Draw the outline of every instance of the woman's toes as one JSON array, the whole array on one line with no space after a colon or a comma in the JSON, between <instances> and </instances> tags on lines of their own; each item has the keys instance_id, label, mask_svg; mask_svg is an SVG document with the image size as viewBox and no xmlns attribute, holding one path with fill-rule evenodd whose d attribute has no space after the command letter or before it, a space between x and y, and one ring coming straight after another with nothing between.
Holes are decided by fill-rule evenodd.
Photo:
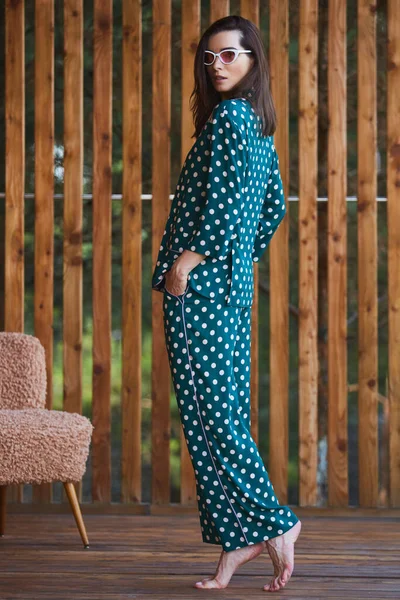
<instances>
[{"instance_id":1,"label":"woman's toes","mask_svg":"<svg viewBox=\"0 0 400 600\"><path fill-rule=\"evenodd\" d=\"M200 582L196 582L195 587L203 589L212 588L222 588L227 586L224 586L219 583L214 579L209 579L211 578L207 579L204 579Z\"/></svg>"},{"instance_id":2,"label":"woman's toes","mask_svg":"<svg viewBox=\"0 0 400 600\"><path fill-rule=\"evenodd\" d=\"M275 591L275 589L274 585L270 583L270 584L265 585L263 589L267 591Z\"/></svg>"},{"instance_id":3,"label":"woman's toes","mask_svg":"<svg viewBox=\"0 0 400 600\"><path fill-rule=\"evenodd\" d=\"M264 585L263 588L263 589L268 591L272 590L272 587L273 581L272 579L269 583Z\"/></svg>"},{"instance_id":4,"label":"woman's toes","mask_svg":"<svg viewBox=\"0 0 400 600\"><path fill-rule=\"evenodd\" d=\"M278 581L278 578L273 578L270 582L270 583L265 585L263 588L264 590L269 591L275 591L279 589L280 587L280 585Z\"/></svg>"},{"instance_id":5,"label":"woman's toes","mask_svg":"<svg viewBox=\"0 0 400 600\"><path fill-rule=\"evenodd\" d=\"M292 573L292 569L291 569L287 567L287 568L284 569L282 576L282 580L285 585L289 580L291 577Z\"/></svg>"},{"instance_id":6,"label":"woman's toes","mask_svg":"<svg viewBox=\"0 0 400 600\"><path fill-rule=\"evenodd\" d=\"M210 577L211 576L203 578L201 581L196 582L195 586L203 587L204 582L208 581L212 578Z\"/></svg>"}]
</instances>

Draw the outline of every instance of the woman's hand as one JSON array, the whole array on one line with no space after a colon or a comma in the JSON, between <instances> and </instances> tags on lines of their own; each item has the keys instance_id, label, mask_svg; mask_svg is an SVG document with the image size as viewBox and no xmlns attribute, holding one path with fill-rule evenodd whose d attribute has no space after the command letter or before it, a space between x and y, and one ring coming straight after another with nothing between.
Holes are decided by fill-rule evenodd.
<instances>
[{"instance_id":1,"label":"woman's hand","mask_svg":"<svg viewBox=\"0 0 400 600\"><path fill-rule=\"evenodd\" d=\"M178 296L184 293L186 289L188 280L188 272L175 268L175 263L167 273L166 271L165 278L165 287L166 291Z\"/></svg>"},{"instance_id":2,"label":"woman's hand","mask_svg":"<svg viewBox=\"0 0 400 600\"><path fill-rule=\"evenodd\" d=\"M188 275L192 269L196 267L205 257L206 255L188 250L184 250L180 256L175 261L170 269L165 273L165 289L175 295L179 295L183 294L187 286L188 280Z\"/></svg>"}]
</instances>

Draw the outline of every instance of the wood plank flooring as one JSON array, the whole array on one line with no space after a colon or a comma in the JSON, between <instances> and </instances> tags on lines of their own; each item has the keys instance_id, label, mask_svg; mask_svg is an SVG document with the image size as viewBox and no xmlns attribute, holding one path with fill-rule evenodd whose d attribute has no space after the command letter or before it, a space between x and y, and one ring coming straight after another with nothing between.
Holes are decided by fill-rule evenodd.
<instances>
[{"instance_id":1,"label":"wood plank flooring","mask_svg":"<svg viewBox=\"0 0 400 600\"><path fill-rule=\"evenodd\" d=\"M210 599L225 598L232 600L260 599L273 596L294 599L381 600L387 598L400 600L400 517L364 516L304 516L299 509L296 513L302 519L302 530L295 547L295 568L291 580L284 589L277 592L266 592L261 589L274 573L267 553L238 568L225 590L199 590L193 587L194 582L214 572L222 547L202 542L197 515L107 515L83 514L91 548L84 550L72 514L8 514L6 534L0 541L0 600L117 600L140 599L167 600L200 598L204 595Z\"/></svg>"}]
</instances>

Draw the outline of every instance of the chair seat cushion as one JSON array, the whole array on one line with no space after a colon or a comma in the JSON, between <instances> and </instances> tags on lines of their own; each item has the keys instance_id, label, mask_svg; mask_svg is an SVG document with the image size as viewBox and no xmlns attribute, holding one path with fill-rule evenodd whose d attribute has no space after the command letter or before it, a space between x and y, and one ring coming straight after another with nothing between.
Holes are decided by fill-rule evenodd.
<instances>
[{"instance_id":1,"label":"chair seat cushion","mask_svg":"<svg viewBox=\"0 0 400 600\"><path fill-rule=\"evenodd\" d=\"M23 483L39 484L52 481L77 482L81 480L85 471L93 427L89 419L76 413L36 408L29 408L20 410L6 409L0 409L0 485L7 485Z\"/></svg>"}]
</instances>

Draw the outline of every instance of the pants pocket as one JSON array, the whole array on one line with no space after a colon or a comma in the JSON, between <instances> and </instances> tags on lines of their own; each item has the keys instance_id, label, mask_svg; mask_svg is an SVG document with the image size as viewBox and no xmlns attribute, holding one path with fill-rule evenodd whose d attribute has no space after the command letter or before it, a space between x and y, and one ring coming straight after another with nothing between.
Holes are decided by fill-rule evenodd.
<instances>
[{"instance_id":1,"label":"pants pocket","mask_svg":"<svg viewBox=\"0 0 400 600\"><path fill-rule=\"evenodd\" d=\"M171 292L166 288L165 283L165 276L164 278L163 291L168 294L176 298L182 298L187 294L189 287L189 281L188 279L186 287L183 293L179 295L176 295Z\"/></svg>"}]
</instances>

